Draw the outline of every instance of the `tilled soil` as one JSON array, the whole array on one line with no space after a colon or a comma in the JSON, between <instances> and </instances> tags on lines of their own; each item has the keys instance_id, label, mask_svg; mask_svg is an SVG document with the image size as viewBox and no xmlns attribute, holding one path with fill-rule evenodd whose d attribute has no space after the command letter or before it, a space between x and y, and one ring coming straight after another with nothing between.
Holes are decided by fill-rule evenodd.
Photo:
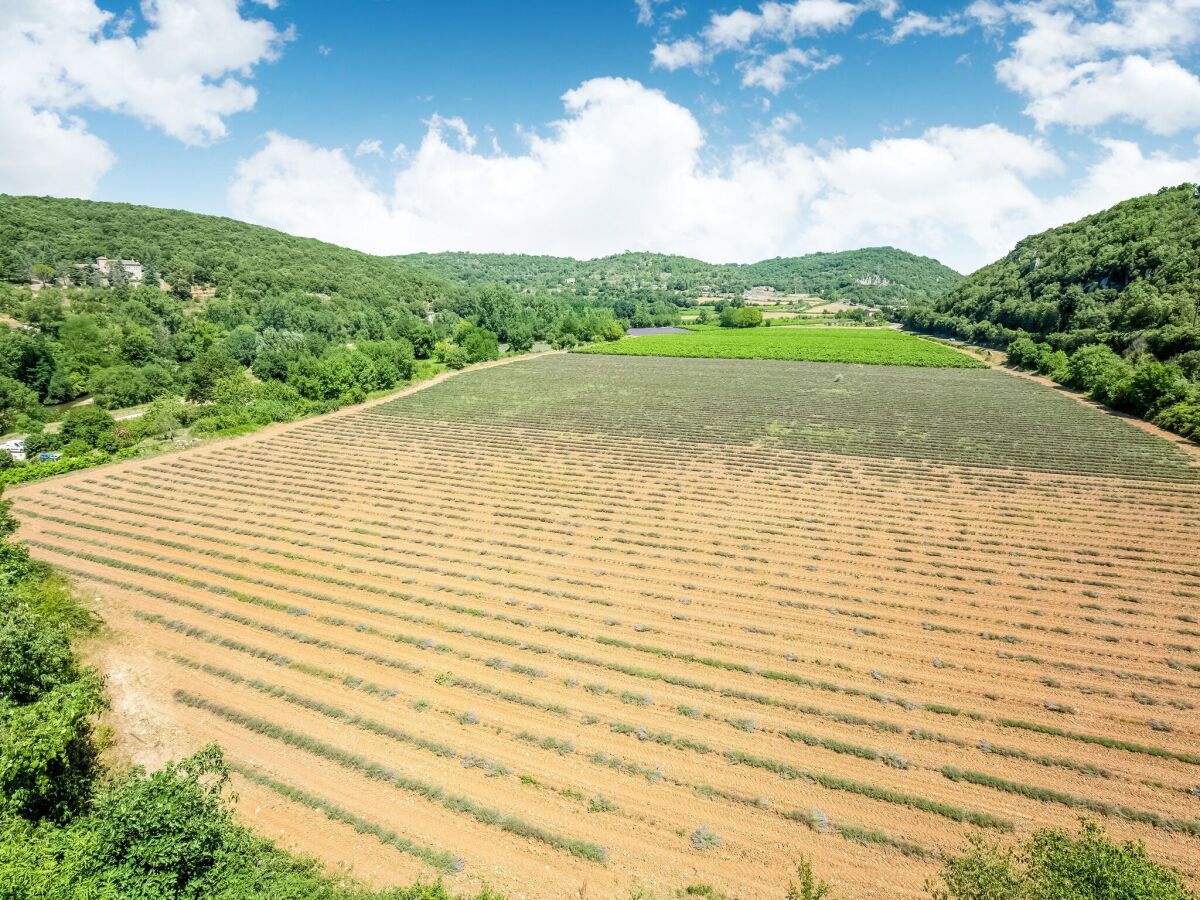
<instances>
[{"instance_id":1,"label":"tilled soil","mask_svg":"<svg viewBox=\"0 0 1200 900\"><path fill-rule=\"evenodd\" d=\"M94 595L109 632L91 654L108 676L119 749L132 761L152 766L216 740L238 768L289 786L437 854L461 857L461 872L446 871L238 774L239 812L262 832L379 886L442 877L456 889L488 884L514 897L616 897L637 886L662 893L705 882L734 897L782 896L796 859L806 855L844 897L912 897L975 827L1005 840L1094 815L1118 838L1135 838L1194 880L1200 875L1200 623L1200 485L1186 480L936 464L927 461L609 432L398 415L378 406L13 490L23 540ZM698 850L700 826L720 840Z\"/></svg>"}]
</instances>

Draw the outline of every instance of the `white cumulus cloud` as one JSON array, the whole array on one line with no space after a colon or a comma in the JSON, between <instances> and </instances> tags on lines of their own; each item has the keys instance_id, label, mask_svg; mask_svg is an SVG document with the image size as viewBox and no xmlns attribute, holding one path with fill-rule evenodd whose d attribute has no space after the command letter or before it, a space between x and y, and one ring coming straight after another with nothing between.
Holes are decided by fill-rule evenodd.
<instances>
[{"instance_id":1,"label":"white cumulus cloud","mask_svg":"<svg viewBox=\"0 0 1200 900\"><path fill-rule=\"evenodd\" d=\"M1200 126L1200 78L1177 61L1176 55L1194 49L1200 41L1200 0L1115 0L1106 14L1090 4L1025 0L998 7L992 2L976 3L970 10L983 24L995 28L1007 21L1021 32L995 70L1001 82L1027 99L1026 112L1040 125L1094 126L1116 120L1135 123L1162 135Z\"/></svg>"},{"instance_id":2,"label":"white cumulus cloud","mask_svg":"<svg viewBox=\"0 0 1200 900\"><path fill-rule=\"evenodd\" d=\"M131 116L185 143L202 146L225 137L227 117L253 107L258 96L247 80L255 64L275 59L288 35L263 19L243 16L239 0L142 0L141 13L147 27L137 36L131 35L132 17L117 18L91 0L6 0L0 6L0 145L0 189L88 195L115 160L111 150L87 129L80 116L88 109L103 109ZM42 140L24 140L36 133Z\"/></svg>"},{"instance_id":3,"label":"white cumulus cloud","mask_svg":"<svg viewBox=\"0 0 1200 900\"><path fill-rule=\"evenodd\" d=\"M789 82L794 71L798 69L806 69L818 71L828 68L840 62L840 57L834 55L826 56L817 52L794 47L790 47L778 53L769 54L764 57L745 61L742 65L743 76L742 85L750 87L761 87L777 95Z\"/></svg>"},{"instance_id":4,"label":"white cumulus cloud","mask_svg":"<svg viewBox=\"0 0 1200 900\"><path fill-rule=\"evenodd\" d=\"M961 34L968 30L969 24L959 13L938 17L931 16L918 11L911 11L899 18L894 25L891 35L891 40L896 43L914 35L930 35L947 36Z\"/></svg>"},{"instance_id":5,"label":"white cumulus cloud","mask_svg":"<svg viewBox=\"0 0 1200 900\"><path fill-rule=\"evenodd\" d=\"M513 155L479 154L463 120L434 117L419 147L397 163L390 184L381 190L362 174L342 150L324 148L280 134L269 135L265 148L240 163L229 193L235 215L281 229L379 253L451 250L545 253L589 257L631 249L681 253L715 261L742 261L886 243L933 256L968 271L1006 252L1023 235L1102 208L1125 197L1200 176L1200 160L1143 154L1137 144L1109 141L1097 146L1097 161L1072 184L1047 199L1033 187L1038 179L1064 173L1064 163L1042 139L1014 133L997 125L933 128L916 137L879 139L865 146L818 148L788 139L786 124L762 130L718 164L709 163L705 135L694 114L657 91L630 80L601 77L564 94L565 115Z\"/></svg>"},{"instance_id":6,"label":"white cumulus cloud","mask_svg":"<svg viewBox=\"0 0 1200 900\"><path fill-rule=\"evenodd\" d=\"M371 155L382 157L384 154L381 139L363 139L357 146L353 155L357 157Z\"/></svg>"},{"instance_id":7,"label":"white cumulus cloud","mask_svg":"<svg viewBox=\"0 0 1200 900\"><path fill-rule=\"evenodd\" d=\"M683 67L696 68L708 60L708 54L703 45L694 39L689 38L670 42L661 42L656 44L652 51L653 66L673 71Z\"/></svg>"},{"instance_id":8,"label":"white cumulus cloud","mask_svg":"<svg viewBox=\"0 0 1200 900\"><path fill-rule=\"evenodd\" d=\"M739 7L727 13L712 13L700 33L694 36L656 43L652 51L654 67L670 70L701 67L723 53L733 53L743 74L742 86L759 87L777 94L790 81L797 70L826 68L840 60L836 56L794 46L796 40L850 27L864 12L874 11L888 20L898 12L896 0L793 0L786 2L769 1L753 10Z\"/></svg>"}]
</instances>

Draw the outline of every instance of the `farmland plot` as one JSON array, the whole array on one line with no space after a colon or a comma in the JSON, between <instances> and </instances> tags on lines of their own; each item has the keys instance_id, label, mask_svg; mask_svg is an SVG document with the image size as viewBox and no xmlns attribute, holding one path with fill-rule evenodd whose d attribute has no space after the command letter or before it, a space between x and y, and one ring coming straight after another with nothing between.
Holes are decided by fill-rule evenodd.
<instances>
[{"instance_id":1,"label":"farmland plot","mask_svg":"<svg viewBox=\"0 0 1200 900\"><path fill-rule=\"evenodd\" d=\"M114 677L116 719L148 745L222 743L236 765L242 813L269 833L382 881L443 877L454 886L489 884L516 897L616 896L636 883L662 892L703 882L739 897L781 896L795 857L806 854L845 897L918 897L923 882L972 829L1002 838L1092 815L1196 879L1200 874L1200 543L1200 477L1184 450L1029 382L988 371L569 355L467 373L402 399L167 457L93 471L13 491L26 543L96 594L115 637L102 653Z\"/></svg>"},{"instance_id":2,"label":"farmland plot","mask_svg":"<svg viewBox=\"0 0 1200 900\"><path fill-rule=\"evenodd\" d=\"M595 343L579 348L578 353L614 355L738 359L767 359L949 368L984 368L987 364L937 342L888 328L858 327L834 327L804 325L795 327L724 328L716 326L701 326L693 330L675 330L682 333L650 333L633 340Z\"/></svg>"}]
</instances>

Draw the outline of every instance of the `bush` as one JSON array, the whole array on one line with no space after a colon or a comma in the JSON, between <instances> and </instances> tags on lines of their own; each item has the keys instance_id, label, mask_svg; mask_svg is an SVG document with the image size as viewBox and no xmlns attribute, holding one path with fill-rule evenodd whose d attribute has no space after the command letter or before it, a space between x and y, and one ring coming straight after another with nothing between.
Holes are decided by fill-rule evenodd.
<instances>
[{"instance_id":1,"label":"bush","mask_svg":"<svg viewBox=\"0 0 1200 900\"><path fill-rule=\"evenodd\" d=\"M91 719L105 707L105 700L99 681L93 677L86 676L54 688L29 704L0 706L0 812L32 820L65 821L85 808L98 763L90 725Z\"/></svg>"},{"instance_id":2,"label":"bush","mask_svg":"<svg viewBox=\"0 0 1200 900\"><path fill-rule=\"evenodd\" d=\"M830 897L832 887L826 882L814 876L809 860L802 858L797 864L797 874L798 882L789 882L786 900L823 900Z\"/></svg>"},{"instance_id":3,"label":"bush","mask_svg":"<svg viewBox=\"0 0 1200 900\"><path fill-rule=\"evenodd\" d=\"M499 347L497 334L487 329L478 327L474 327L464 334L460 341L460 345L471 363L494 360L499 358Z\"/></svg>"},{"instance_id":4,"label":"bush","mask_svg":"<svg viewBox=\"0 0 1200 900\"><path fill-rule=\"evenodd\" d=\"M1100 344L1084 346L1071 355L1067 370L1068 384L1085 391L1101 402L1113 404L1124 392L1133 372L1129 364L1108 347Z\"/></svg>"},{"instance_id":5,"label":"bush","mask_svg":"<svg viewBox=\"0 0 1200 900\"><path fill-rule=\"evenodd\" d=\"M89 826L94 838L85 863L91 877L122 896L205 896L208 891L197 888L210 883L214 867L229 862L222 857L238 842L230 811L220 796L229 779L220 750L214 745L179 763L169 763L149 777L137 769L120 785L99 794Z\"/></svg>"},{"instance_id":6,"label":"bush","mask_svg":"<svg viewBox=\"0 0 1200 900\"><path fill-rule=\"evenodd\" d=\"M76 679L79 674L71 649L66 628L37 614L26 604L19 603L0 614L0 702L20 705L34 702L43 695Z\"/></svg>"},{"instance_id":7,"label":"bush","mask_svg":"<svg viewBox=\"0 0 1200 900\"><path fill-rule=\"evenodd\" d=\"M760 326L763 322L763 313L758 307L727 307L720 312L720 323L722 327L743 328Z\"/></svg>"},{"instance_id":8,"label":"bush","mask_svg":"<svg viewBox=\"0 0 1200 900\"><path fill-rule=\"evenodd\" d=\"M58 434L58 439L62 446L73 445L84 450L96 448L111 452L117 450L117 442L115 434L115 420L107 411L92 405L73 409L67 412L62 421ZM69 455L82 455L77 452Z\"/></svg>"},{"instance_id":9,"label":"bush","mask_svg":"<svg viewBox=\"0 0 1200 900\"><path fill-rule=\"evenodd\" d=\"M1179 874L1149 859L1141 843L1114 844L1096 823L1083 821L1078 836L1051 829L1037 831L1021 848L1004 848L973 835L966 853L947 858L939 875L940 885L927 884L927 890L935 900L1118 900L1191 900L1192 896Z\"/></svg>"},{"instance_id":10,"label":"bush","mask_svg":"<svg viewBox=\"0 0 1200 900\"><path fill-rule=\"evenodd\" d=\"M1158 426L1175 432L1194 441L1200 442L1200 399L1173 404L1161 412L1153 419L1153 423Z\"/></svg>"},{"instance_id":11,"label":"bush","mask_svg":"<svg viewBox=\"0 0 1200 900\"><path fill-rule=\"evenodd\" d=\"M702 825L692 833L690 840L694 850L703 851L719 847L722 843L722 839L705 825Z\"/></svg>"},{"instance_id":12,"label":"bush","mask_svg":"<svg viewBox=\"0 0 1200 900\"><path fill-rule=\"evenodd\" d=\"M34 414L38 406L38 397L36 393L15 379L0 374L0 434L7 433L15 429L22 417Z\"/></svg>"},{"instance_id":13,"label":"bush","mask_svg":"<svg viewBox=\"0 0 1200 900\"><path fill-rule=\"evenodd\" d=\"M519 353L527 352L532 348L535 339L533 329L525 323L520 323L509 328L507 334L509 350Z\"/></svg>"},{"instance_id":14,"label":"bush","mask_svg":"<svg viewBox=\"0 0 1200 900\"><path fill-rule=\"evenodd\" d=\"M458 345L448 345L442 354L442 361L448 368L458 370L465 368L471 361L467 351L462 347Z\"/></svg>"},{"instance_id":15,"label":"bush","mask_svg":"<svg viewBox=\"0 0 1200 900\"><path fill-rule=\"evenodd\" d=\"M1188 393L1189 384L1181 369L1173 363L1164 363L1146 358L1135 367L1124 391L1123 404L1126 409L1139 415L1152 416L1161 410L1184 400Z\"/></svg>"},{"instance_id":16,"label":"bush","mask_svg":"<svg viewBox=\"0 0 1200 900\"><path fill-rule=\"evenodd\" d=\"M1043 353L1043 348L1048 351L1049 345L1035 343L1028 335L1022 335L1014 340L1008 345L1007 352L1008 363L1019 368L1036 370L1039 366Z\"/></svg>"}]
</instances>

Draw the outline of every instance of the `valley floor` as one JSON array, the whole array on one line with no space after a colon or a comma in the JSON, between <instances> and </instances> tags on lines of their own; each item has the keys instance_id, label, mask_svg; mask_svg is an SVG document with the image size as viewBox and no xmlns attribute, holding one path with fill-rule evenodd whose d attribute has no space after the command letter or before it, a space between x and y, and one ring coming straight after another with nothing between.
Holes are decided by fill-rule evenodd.
<instances>
[{"instance_id":1,"label":"valley floor","mask_svg":"<svg viewBox=\"0 0 1200 900\"><path fill-rule=\"evenodd\" d=\"M110 634L94 651L108 675L119 741L132 760L153 764L217 740L237 767L241 814L265 833L381 884L443 877L456 888L489 884L514 898L613 897L640 885L661 895L700 882L738 898L782 896L796 859L806 855L843 898L918 897L943 853L959 849L974 829L1003 839L1093 815L1116 837L1143 839L1156 857L1200 879L1200 723L1200 467L1178 447L1028 381L986 370L556 354L449 377L400 398L169 455L12 489L23 541L94 595Z\"/></svg>"}]
</instances>

